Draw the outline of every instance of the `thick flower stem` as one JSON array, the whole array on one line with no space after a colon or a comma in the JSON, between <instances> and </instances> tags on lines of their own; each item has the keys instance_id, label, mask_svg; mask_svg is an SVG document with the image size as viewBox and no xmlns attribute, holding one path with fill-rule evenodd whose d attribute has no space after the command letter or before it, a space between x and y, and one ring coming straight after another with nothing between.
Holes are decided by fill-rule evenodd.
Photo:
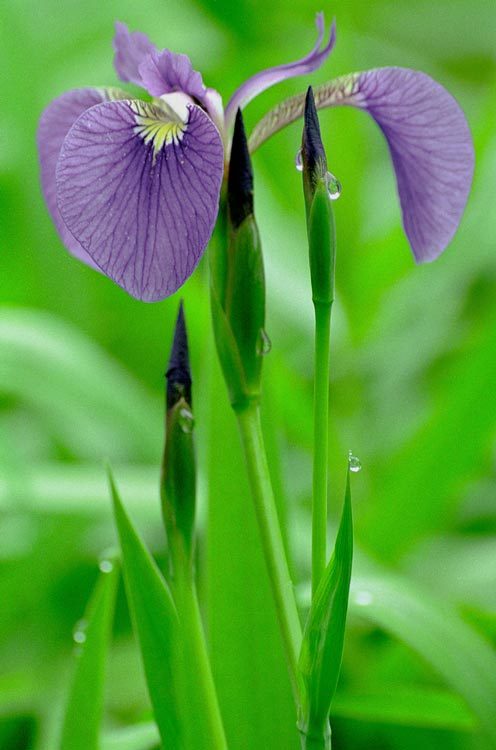
<instances>
[{"instance_id":1,"label":"thick flower stem","mask_svg":"<svg viewBox=\"0 0 496 750\"><path fill-rule=\"evenodd\" d=\"M327 502L328 468L328 427L329 393L330 328L332 303L326 303L314 301L315 315L315 364L314 387L314 447L313 470L312 540L312 596L314 596L327 563Z\"/></svg>"},{"instance_id":2,"label":"thick flower stem","mask_svg":"<svg viewBox=\"0 0 496 750\"><path fill-rule=\"evenodd\" d=\"M182 632L187 650L185 657L187 673L193 675L202 698L202 704L200 708L204 713L209 733L207 746L213 750L228 750L218 701L206 644L193 573L188 563L181 554L179 560L176 555L173 561L173 588L180 619Z\"/></svg>"},{"instance_id":3,"label":"thick flower stem","mask_svg":"<svg viewBox=\"0 0 496 750\"><path fill-rule=\"evenodd\" d=\"M297 706L299 702L297 675L298 660L301 641L301 627L278 519L264 446L258 406L251 405L237 413L238 422L246 461L248 475L255 507L264 554L273 594L294 695Z\"/></svg>"}]
</instances>

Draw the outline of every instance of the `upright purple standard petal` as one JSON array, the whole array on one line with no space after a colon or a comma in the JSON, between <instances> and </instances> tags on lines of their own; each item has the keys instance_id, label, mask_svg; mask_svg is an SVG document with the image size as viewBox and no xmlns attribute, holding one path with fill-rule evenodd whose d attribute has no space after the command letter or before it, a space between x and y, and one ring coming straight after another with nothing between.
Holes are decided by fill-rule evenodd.
<instances>
[{"instance_id":1,"label":"upright purple standard petal","mask_svg":"<svg viewBox=\"0 0 496 750\"><path fill-rule=\"evenodd\" d=\"M420 262L433 260L444 250L453 237L460 222L470 191L474 168L474 151L470 132L464 114L454 98L438 83L423 73L403 68L394 67L376 69L339 78L315 89L315 100L318 108L349 105L366 110L371 114L385 135L394 165L405 230L416 260ZM272 110L258 123L250 139L250 147L252 151L275 132L303 115L304 95L287 100Z\"/></svg>"},{"instance_id":2,"label":"upright purple standard petal","mask_svg":"<svg viewBox=\"0 0 496 750\"><path fill-rule=\"evenodd\" d=\"M98 267L67 228L58 209L56 197L56 165L64 139L72 126L81 114L94 105L113 99L122 98L126 95L116 89L83 88L70 91L52 101L44 111L41 117L37 133L37 141L40 161L42 190L49 211L63 243L72 254L94 268Z\"/></svg>"},{"instance_id":3,"label":"upright purple standard petal","mask_svg":"<svg viewBox=\"0 0 496 750\"><path fill-rule=\"evenodd\" d=\"M157 106L136 100L100 104L82 115L73 126L64 142L57 168L57 195L60 212L70 230L101 269L134 297L147 301L157 301L175 292L193 272L211 235L216 218L223 167L223 149L219 133L208 116L196 105L190 105L186 122L181 121Z\"/></svg>"},{"instance_id":4,"label":"upright purple standard petal","mask_svg":"<svg viewBox=\"0 0 496 750\"><path fill-rule=\"evenodd\" d=\"M187 55L174 53L167 49L161 51L155 50L147 55L139 67L139 71L144 87L152 96L158 97L164 94L179 91L187 94L201 101L206 91L201 74L193 69L192 65Z\"/></svg>"},{"instance_id":5,"label":"upright purple standard petal","mask_svg":"<svg viewBox=\"0 0 496 750\"><path fill-rule=\"evenodd\" d=\"M284 64L267 69L256 74L243 83L232 96L226 107L226 123L228 127L233 123L238 108L243 108L256 96L272 86L287 79L310 73L319 68L329 55L334 47L336 36L336 29L334 21L331 27L329 39L326 45L321 50L321 45L324 37L325 25L323 12L316 15L316 23L318 31L318 39L312 51L304 57L292 63Z\"/></svg>"},{"instance_id":6,"label":"upright purple standard petal","mask_svg":"<svg viewBox=\"0 0 496 750\"><path fill-rule=\"evenodd\" d=\"M129 81L143 87L143 84L139 70L140 65L149 53L156 51L156 48L145 34L141 32L130 32L128 28L124 23L116 22L115 27L115 35L113 41L113 46L115 51L114 62L114 66L119 77L123 81Z\"/></svg>"}]
</instances>

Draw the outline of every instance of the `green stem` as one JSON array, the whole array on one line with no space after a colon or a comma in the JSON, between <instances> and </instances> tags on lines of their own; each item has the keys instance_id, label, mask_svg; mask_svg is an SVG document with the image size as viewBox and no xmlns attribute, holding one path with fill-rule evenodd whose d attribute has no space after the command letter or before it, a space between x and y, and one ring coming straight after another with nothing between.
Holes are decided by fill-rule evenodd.
<instances>
[{"instance_id":1,"label":"green stem","mask_svg":"<svg viewBox=\"0 0 496 750\"><path fill-rule=\"evenodd\" d=\"M309 736L303 733L301 735L301 744L302 750L332 750L330 729L326 734Z\"/></svg>"},{"instance_id":2,"label":"green stem","mask_svg":"<svg viewBox=\"0 0 496 750\"><path fill-rule=\"evenodd\" d=\"M259 528L262 544L276 608L295 700L298 706L299 700L298 681L297 677L299 652L301 643L301 628L291 579L286 558L265 452L258 406L252 405L237 413L238 421Z\"/></svg>"},{"instance_id":3,"label":"green stem","mask_svg":"<svg viewBox=\"0 0 496 750\"><path fill-rule=\"evenodd\" d=\"M208 738L208 747L214 750L228 750L215 686L206 644L203 626L193 574L186 557L181 554L173 559L173 586L185 644L191 659L192 666L187 665L189 673L194 675L195 682L199 687L203 703L201 707L209 733ZM175 546L171 544L171 552Z\"/></svg>"},{"instance_id":4,"label":"green stem","mask_svg":"<svg viewBox=\"0 0 496 750\"><path fill-rule=\"evenodd\" d=\"M312 595L314 596L327 563L327 496L328 474L328 428L329 392L330 325L332 304L314 301L315 315L315 364L314 387L314 447L312 525Z\"/></svg>"}]
</instances>

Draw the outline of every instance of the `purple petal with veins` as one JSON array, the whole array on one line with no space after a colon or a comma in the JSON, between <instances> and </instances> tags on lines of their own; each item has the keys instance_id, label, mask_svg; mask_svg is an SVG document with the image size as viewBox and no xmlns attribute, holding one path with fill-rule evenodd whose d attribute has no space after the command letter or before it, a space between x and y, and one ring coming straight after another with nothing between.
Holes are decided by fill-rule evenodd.
<instances>
[{"instance_id":1,"label":"purple petal with veins","mask_svg":"<svg viewBox=\"0 0 496 750\"><path fill-rule=\"evenodd\" d=\"M264 70L248 79L238 88L229 101L226 107L226 122L228 127L232 124L238 108L243 108L256 96L272 86L287 79L310 73L319 68L327 58L333 49L336 38L336 28L333 22L327 44L321 49L321 45L324 37L325 25L323 12L316 15L316 23L318 31L318 39L313 49L304 57L294 62L280 65Z\"/></svg>"},{"instance_id":2,"label":"purple petal with veins","mask_svg":"<svg viewBox=\"0 0 496 750\"><path fill-rule=\"evenodd\" d=\"M420 262L433 260L446 248L458 228L470 191L474 168L474 151L470 131L463 112L454 98L438 83L423 73L403 68L391 67L345 76L318 87L314 91L317 108L349 105L369 111L386 137L395 171L405 230L416 260ZM304 94L283 102L266 115L257 125L250 138L250 150L254 150L271 135L303 115Z\"/></svg>"},{"instance_id":3,"label":"purple petal with veins","mask_svg":"<svg viewBox=\"0 0 496 750\"><path fill-rule=\"evenodd\" d=\"M93 268L97 268L95 263L67 228L61 216L57 205L56 194L56 166L64 139L72 126L81 114L91 107L114 98L123 98L127 96L118 90L91 88L84 88L70 91L52 101L44 111L41 117L37 133L37 141L40 160L42 190L48 209L63 243L72 254Z\"/></svg>"},{"instance_id":4,"label":"purple petal with veins","mask_svg":"<svg viewBox=\"0 0 496 750\"><path fill-rule=\"evenodd\" d=\"M113 43L115 53L114 58L114 66L119 77L123 81L129 81L143 87L143 84L139 70L139 67L148 54L157 50L145 33L139 32L130 32L128 28L124 23L116 22Z\"/></svg>"},{"instance_id":5,"label":"purple petal with veins","mask_svg":"<svg viewBox=\"0 0 496 750\"><path fill-rule=\"evenodd\" d=\"M158 97L164 94L179 91L187 94L201 101L206 91L201 74L194 70L188 56L184 54L176 54L167 49L160 51L154 50L147 55L139 67L139 71L144 88L153 96Z\"/></svg>"},{"instance_id":6,"label":"purple petal with veins","mask_svg":"<svg viewBox=\"0 0 496 750\"><path fill-rule=\"evenodd\" d=\"M64 142L57 168L57 194L59 209L67 226L104 273L135 297L147 301L157 301L175 292L193 272L210 238L216 218L223 170L223 148L218 130L200 107L191 104L186 122L173 119L159 107L137 100L101 104L84 113L73 126Z\"/></svg>"}]
</instances>

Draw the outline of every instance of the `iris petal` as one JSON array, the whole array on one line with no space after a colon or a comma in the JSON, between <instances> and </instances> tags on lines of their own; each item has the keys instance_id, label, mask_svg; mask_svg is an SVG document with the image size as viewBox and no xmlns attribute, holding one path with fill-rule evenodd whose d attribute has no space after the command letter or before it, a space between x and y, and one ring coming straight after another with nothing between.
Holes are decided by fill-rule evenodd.
<instances>
[{"instance_id":1,"label":"iris petal","mask_svg":"<svg viewBox=\"0 0 496 750\"><path fill-rule=\"evenodd\" d=\"M139 67L139 72L142 80L142 84L151 95L157 97L167 93L178 91L182 92L201 101L206 91L201 74L193 69L192 65L187 55L174 53L167 49L161 51L155 50L147 55Z\"/></svg>"},{"instance_id":2,"label":"iris petal","mask_svg":"<svg viewBox=\"0 0 496 750\"><path fill-rule=\"evenodd\" d=\"M56 197L56 167L62 145L65 138L71 127L81 114L91 107L109 100L128 97L125 93L116 89L92 88L84 88L70 91L52 101L44 111L41 117L37 133L37 139L40 161L42 190L49 211L63 243L72 254L90 266L97 268L95 263L67 228L58 209Z\"/></svg>"},{"instance_id":3,"label":"iris petal","mask_svg":"<svg viewBox=\"0 0 496 750\"><path fill-rule=\"evenodd\" d=\"M435 259L449 244L459 224L469 195L474 169L474 152L470 131L464 115L456 100L438 83L423 73L403 68L393 67L376 69L343 77L315 89L315 100L318 108L349 105L369 111L386 137L395 171L405 230L416 260L422 262ZM271 111L258 123L250 139L250 149L254 150L271 135L303 115L304 95L287 100Z\"/></svg>"},{"instance_id":4,"label":"iris petal","mask_svg":"<svg viewBox=\"0 0 496 750\"><path fill-rule=\"evenodd\" d=\"M211 235L216 217L223 170L223 150L220 135L211 120L199 106L190 105L185 123L156 106L136 100L106 103L94 107L79 118L65 139L57 167L57 195L59 208L67 226L104 273L135 297L149 302L162 299L176 291L193 272Z\"/></svg>"},{"instance_id":5,"label":"iris petal","mask_svg":"<svg viewBox=\"0 0 496 750\"><path fill-rule=\"evenodd\" d=\"M130 32L128 28L124 23L116 22L113 43L115 53L114 60L114 66L119 77L122 81L131 82L143 87L143 84L139 70L139 67L148 54L157 50L145 33L139 32Z\"/></svg>"},{"instance_id":6,"label":"iris petal","mask_svg":"<svg viewBox=\"0 0 496 750\"><path fill-rule=\"evenodd\" d=\"M318 13L316 19L316 23L318 31L318 39L313 49L304 57L294 62L273 67L260 72L247 80L238 88L229 101L226 107L226 122L228 126L232 124L238 108L243 108L256 96L272 86L287 79L310 73L319 68L329 55L334 47L336 36L336 30L335 23L332 24L328 41L324 47L320 49L325 29L323 13Z\"/></svg>"}]
</instances>

